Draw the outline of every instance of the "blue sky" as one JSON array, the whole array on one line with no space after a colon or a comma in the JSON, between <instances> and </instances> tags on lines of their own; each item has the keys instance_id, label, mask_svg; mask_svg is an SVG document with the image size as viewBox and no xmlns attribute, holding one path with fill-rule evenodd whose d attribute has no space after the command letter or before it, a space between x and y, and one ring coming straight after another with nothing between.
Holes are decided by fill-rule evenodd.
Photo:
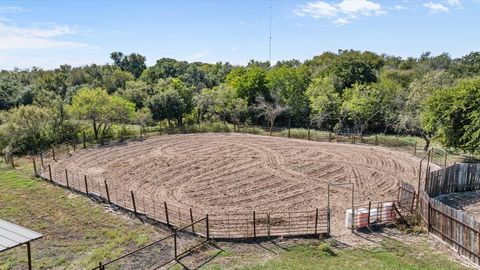
<instances>
[{"instance_id":1,"label":"blue sky","mask_svg":"<svg viewBox=\"0 0 480 270\"><path fill-rule=\"evenodd\" d=\"M0 1L0 69L25 68L32 67L53 68L65 63L75 66L93 63L103 64L110 61L109 54L113 51L136 52L146 56L149 66L163 56L182 60L210 62L227 61L236 64L246 64L250 59L268 60L269 13L270 2L272 7L272 61L294 58L304 60L326 51L345 49L367 50L405 57L418 56L428 50L435 55L446 51L455 58L480 49L480 0L395 0L274 1L92 1Z\"/></svg>"}]
</instances>

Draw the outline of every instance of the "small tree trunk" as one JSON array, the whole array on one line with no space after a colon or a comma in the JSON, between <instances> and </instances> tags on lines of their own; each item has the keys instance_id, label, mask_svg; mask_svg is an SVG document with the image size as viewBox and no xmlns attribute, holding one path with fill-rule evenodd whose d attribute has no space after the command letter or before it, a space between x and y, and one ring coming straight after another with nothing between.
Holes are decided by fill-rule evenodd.
<instances>
[{"instance_id":1,"label":"small tree trunk","mask_svg":"<svg viewBox=\"0 0 480 270\"><path fill-rule=\"evenodd\" d=\"M93 127L95 140L98 141L98 129L96 123L96 121L93 121Z\"/></svg>"},{"instance_id":2,"label":"small tree trunk","mask_svg":"<svg viewBox=\"0 0 480 270\"><path fill-rule=\"evenodd\" d=\"M422 136L425 141L425 144L424 151L428 151L431 139L430 141L430 138L426 135L424 135Z\"/></svg>"}]
</instances>

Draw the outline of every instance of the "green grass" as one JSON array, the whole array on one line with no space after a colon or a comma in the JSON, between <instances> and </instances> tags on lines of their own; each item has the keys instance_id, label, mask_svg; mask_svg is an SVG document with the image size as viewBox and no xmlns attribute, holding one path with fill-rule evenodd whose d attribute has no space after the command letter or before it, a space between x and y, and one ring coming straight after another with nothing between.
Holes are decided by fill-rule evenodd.
<instances>
[{"instance_id":1,"label":"green grass","mask_svg":"<svg viewBox=\"0 0 480 270\"><path fill-rule=\"evenodd\" d=\"M9 169L4 163L0 163L0 218L16 223L42 233L45 237L32 243L34 269L88 269L97 266L99 261L119 256L126 251L147 243L154 237L159 234L152 226L144 225L139 221L123 216L108 212L104 207L85 198L71 193L63 189L32 178L30 172L32 168L24 164L17 172ZM26 269L26 256L25 247L19 247L0 254L0 269Z\"/></svg>"},{"instance_id":2,"label":"green grass","mask_svg":"<svg viewBox=\"0 0 480 270\"><path fill-rule=\"evenodd\" d=\"M437 253L429 248L426 241L413 245L407 245L395 240L384 240L380 247L369 249L332 249L327 244L323 243L317 246L311 245L299 245L291 247L288 251L281 252L279 256L272 260L243 268L237 268L244 270L255 270L260 269L265 270L272 269L300 269L304 270L315 269L322 269L381 270L408 269L412 270L416 269L433 270L454 270L467 269L452 261L443 255Z\"/></svg>"}]
</instances>

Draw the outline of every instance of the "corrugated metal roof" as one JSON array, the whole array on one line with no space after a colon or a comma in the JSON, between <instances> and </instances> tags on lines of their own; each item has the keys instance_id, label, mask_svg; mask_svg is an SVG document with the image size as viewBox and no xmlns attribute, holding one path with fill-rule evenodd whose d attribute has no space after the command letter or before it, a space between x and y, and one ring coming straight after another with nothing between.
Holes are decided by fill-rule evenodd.
<instances>
[{"instance_id":1,"label":"corrugated metal roof","mask_svg":"<svg viewBox=\"0 0 480 270\"><path fill-rule=\"evenodd\" d=\"M41 238L43 235L18 225L0 219L0 252L26 243Z\"/></svg>"}]
</instances>

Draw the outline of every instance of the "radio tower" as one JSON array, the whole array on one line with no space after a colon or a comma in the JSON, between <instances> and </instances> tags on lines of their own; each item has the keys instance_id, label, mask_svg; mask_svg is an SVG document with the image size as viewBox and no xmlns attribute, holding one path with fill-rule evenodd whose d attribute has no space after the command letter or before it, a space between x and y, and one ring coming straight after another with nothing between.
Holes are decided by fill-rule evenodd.
<instances>
[{"instance_id":1,"label":"radio tower","mask_svg":"<svg viewBox=\"0 0 480 270\"><path fill-rule=\"evenodd\" d=\"M272 11L271 1L269 1L269 63L271 66L271 45L272 39L271 32L272 28L271 17L271 9Z\"/></svg>"}]
</instances>

